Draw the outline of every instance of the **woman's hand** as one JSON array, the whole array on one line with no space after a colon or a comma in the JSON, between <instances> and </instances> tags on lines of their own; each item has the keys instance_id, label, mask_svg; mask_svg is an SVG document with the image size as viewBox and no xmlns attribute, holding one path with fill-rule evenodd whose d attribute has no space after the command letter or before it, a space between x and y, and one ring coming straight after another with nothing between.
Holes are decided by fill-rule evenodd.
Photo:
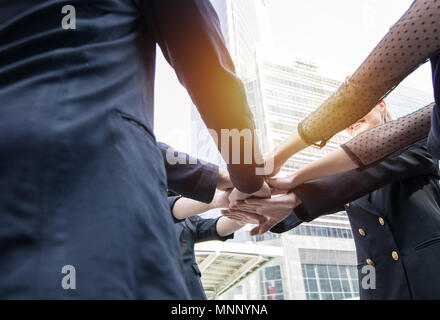
<instances>
[{"instance_id":1,"label":"woman's hand","mask_svg":"<svg viewBox=\"0 0 440 320\"><path fill-rule=\"evenodd\" d=\"M281 169L281 168L284 163L280 161L278 157L276 155L275 151L272 151L264 157L264 172L266 177L272 177L277 175Z\"/></svg>"},{"instance_id":2,"label":"woman's hand","mask_svg":"<svg viewBox=\"0 0 440 320\"><path fill-rule=\"evenodd\" d=\"M265 156L265 173L267 177L272 177L278 174L282 166L287 161L295 154L308 147L308 144L303 141L296 130L287 138L287 139L283 141L273 149L270 153Z\"/></svg>"},{"instance_id":3,"label":"woman's hand","mask_svg":"<svg viewBox=\"0 0 440 320\"><path fill-rule=\"evenodd\" d=\"M271 194L271 191L269 186L265 181L262 186L257 192L250 194L243 193L238 190L239 189L234 189L231 193L229 197L229 201L231 202L244 200L251 197L264 198L270 198Z\"/></svg>"},{"instance_id":4,"label":"woman's hand","mask_svg":"<svg viewBox=\"0 0 440 320\"><path fill-rule=\"evenodd\" d=\"M285 194L300 184L300 176L298 173L302 171L298 171L298 172L289 176L284 177L268 178L266 180L268 184L271 188L272 195L279 194Z\"/></svg>"}]
</instances>

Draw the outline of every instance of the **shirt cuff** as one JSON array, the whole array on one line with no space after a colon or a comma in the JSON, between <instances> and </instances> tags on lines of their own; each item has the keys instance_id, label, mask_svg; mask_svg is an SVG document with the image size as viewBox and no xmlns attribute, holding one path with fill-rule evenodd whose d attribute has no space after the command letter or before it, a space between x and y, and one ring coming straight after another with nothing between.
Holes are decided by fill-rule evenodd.
<instances>
[{"instance_id":1,"label":"shirt cuff","mask_svg":"<svg viewBox=\"0 0 440 320\"><path fill-rule=\"evenodd\" d=\"M211 163L204 163L203 166L203 170L196 184L195 184L193 193L199 195L199 201L206 203L210 203L213 199L217 188L219 169L219 167Z\"/></svg>"},{"instance_id":2,"label":"shirt cuff","mask_svg":"<svg viewBox=\"0 0 440 320\"><path fill-rule=\"evenodd\" d=\"M311 211L307 209L307 205L313 205L314 201L304 201L305 195L303 194L303 190L298 187L294 189L294 191L298 198L301 199L301 204L295 208L294 212L297 218L298 217L301 221L305 222L309 222L315 219L316 217L311 216L309 212Z\"/></svg>"},{"instance_id":3,"label":"shirt cuff","mask_svg":"<svg viewBox=\"0 0 440 320\"><path fill-rule=\"evenodd\" d=\"M168 197L168 201L171 215L175 224L178 223L182 222L186 219L178 219L174 216L173 211L174 206L178 199L179 200L183 196L174 196L172 197Z\"/></svg>"},{"instance_id":4,"label":"shirt cuff","mask_svg":"<svg viewBox=\"0 0 440 320\"><path fill-rule=\"evenodd\" d=\"M270 232L275 233L283 233L288 231L296 227L302 223L304 222L297 216L296 211L295 209L289 216L271 229Z\"/></svg>"},{"instance_id":5,"label":"shirt cuff","mask_svg":"<svg viewBox=\"0 0 440 320\"><path fill-rule=\"evenodd\" d=\"M219 220L222 217L218 217L215 223L215 234L217 238L217 240L221 241L225 241L230 239L234 239L235 232L229 235L225 236L223 236L223 237L218 234L217 228L217 224Z\"/></svg>"}]
</instances>

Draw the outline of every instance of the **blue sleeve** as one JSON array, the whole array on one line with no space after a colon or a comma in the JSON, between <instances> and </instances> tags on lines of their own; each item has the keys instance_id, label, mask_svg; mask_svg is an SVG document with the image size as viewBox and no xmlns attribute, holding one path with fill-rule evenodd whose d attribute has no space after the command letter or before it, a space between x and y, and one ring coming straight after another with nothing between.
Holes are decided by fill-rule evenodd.
<instances>
[{"instance_id":1,"label":"blue sleeve","mask_svg":"<svg viewBox=\"0 0 440 320\"><path fill-rule=\"evenodd\" d=\"M168 201L170 209L170 210L174 223L179 223L184 221L186 219L180 219L182 220L175 218L175 217L173 213L173 209L176 202L181 198L183 197L179 196L171 196L173 197L168 197Z\"/></svg>"},{"instance_id":2,"label":"blue sleeve","mask_svg":"<svg viewBox=\"0 0 440 320\"><path fill-rule=\"evenodd\" d=\"M210 203L214 197L217 185L219 167L216 165L196 159L184 153L178 153L183 157L181 163L172 164L167 159L167 153L177 155L177 151L165 143L159 142L158 145L164 159L164 163L167 175L168 190L169 189L182 196L206 203Z\"/></svg>"},{"instance_id":3,"label":"blue sleeve","mask_svg":"<svg viewBox=\"0 0 440 320\"><path fill-rule=\"evenodd\" d=\"M209 0L151 0L140 2L141 10L151 34L162 50L166 59L174 69L180 82L187 90L207 127L216 133L220 150L220 139L223 130L245 130L251 133L255 133L254 119L247 102L244 86L235 73L235 67L227 49L221 30L219 19ZM244 139L240 139L240 163L236 164L233 157L232 143L229 144L229 156L226 160L232 183L241 191L247 193L252 193L260 189L265 177L257 175L256 168L263 166L255 158L261 154L251 145L247 145L252 154L244 156Z\"/></svg>"},{"instance_id":4,"label":"blue sleeve","mask_svg":"<svg viewBox=\"0 0 440 320\"><path fill-rule=\"evenodd\" d=\"M435 159L440 159L440 111L439 107L440 99L440 54L435 57L431 58L432 73L433 81L434 95L436 104L433 109L431 123L431 129L429 134L428 143L428 147L430 152Z\"/></svg>"},{"instance_id":5,"label":"blue sleeve","mask_svg":"<svg viewBox=\"0 0 440 320\"><path fill-rule=\"evenodd\" d=\"M206 219L199 216L189 217L194 221L191 221L195 224L196 228L195 232L194 237L196 243L207 241L214 241L212 240L224 241L234 238L234 233L223 237L218 234L216 225L218 221L221 217L212 219Z\"/></svg>"}]
</instances>

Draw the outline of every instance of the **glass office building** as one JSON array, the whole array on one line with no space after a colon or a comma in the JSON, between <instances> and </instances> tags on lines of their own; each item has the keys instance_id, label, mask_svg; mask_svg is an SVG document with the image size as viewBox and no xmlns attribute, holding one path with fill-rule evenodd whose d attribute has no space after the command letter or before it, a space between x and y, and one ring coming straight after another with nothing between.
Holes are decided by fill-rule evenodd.
<instances>
[{"instance_id":1,"label":"glass office building","mask_svg":"<svg viewBox=\"0 0 440 320\"><path fill-rule=\"evenodd\" d=\"M245 84L250 107L254 115L257 128L260 134L263 152L267 152L295 131L300 121L319 106L338 88L342 79L337 80L320 73L319 66L312 62L272 48L262 42L262 29L259 24L264 14L264 0L211 0L219 16L227 44L236 65L238 74ZM248 234L248 229L237 234L235 241L276 246L281 247L284 253L283 257L277 258L220 297L222 299L358 299L357 262L351 227L345 212L339 212L300 226L281 235L269 233L251 238ZM431 95L412 89L398 87L387 99L388 107L395 118L413 111L428 104L432 99ZM204 159L224 165L195 108L192 109L192 128L193 154ZM293 156L282 169L281 175L291 174L305 165L324 156L349 139L344 131L332 138L323 149L311 147Z\"/></svg>"}]
</instances>

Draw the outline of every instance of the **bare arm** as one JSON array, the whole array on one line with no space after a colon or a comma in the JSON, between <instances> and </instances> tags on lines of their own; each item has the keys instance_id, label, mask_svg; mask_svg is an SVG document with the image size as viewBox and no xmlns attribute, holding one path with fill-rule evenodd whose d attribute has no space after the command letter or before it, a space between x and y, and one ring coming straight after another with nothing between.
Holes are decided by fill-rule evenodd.
<instances>
[{"instance_id":1,"label":"bare arm","mask_svg":"<svg viewBox=\"0 0 440 320\"><path fill-rule=\"evenodd\" d=\"M207 204L187 198L179 198L174 205L172 212L175 218L181 220L210 210L214 208L211 203Z\"/></svg>"},{"instance_id":2,"label":"bare arm","mask_svg":"<svg viewBox=\"0 0 440 320\"><path fill-rule=\"evenodd\" d=\"M357 168L358 166L341 147L326 156L315 161L305 166L293 175L286 177L269 179L268 182L271 187L277 189L272 192L286 192L305 182L331 176L343 172Z\"/></svg>"},{"instance_id":3,"label":"bare arm","mask_svg":"<svg viewBox=\"0 0 440 320\"><path fill-rule=\"evenodd\" d=\"M247 223L230 219L226 217L222 217L217 221L216 228L217 232L219 236L224 237L234 233L238 230L242 228Z\"/></svg>"},{"instance_id":4,"label":"bare arm","mask_svg":"<svg viewBox=\"0 0 440 320\"><path fill-rule=\"evenodd\" d=\"M382 99L421 64L425 63L427 59L435 57L440 49L440 43L436 34L438 27L435 22L440 20L440 8L435 0L416 0L402 17L398 20L351 77L336 90L322 105L299 124L298 131L294 133L275 150L275 168L281 166L288 158L308 145L319 142L323 145L333 136L367 114ZM376 147L381 148L381 141L375 143ZM367 147L375 147L369 140ZM424 133L425 128L420 127L421 133ZM418 36L422 30L423 36ZM412 57L408 58L409 53ZM409 36L400 36L405 34Z\"/></svg>"},{"instance_id":5,"label":"bare arm","mask_svg":"<svg viewBox=\"0 0 440 320\"><path fill-rule=\"evenodd\" d=\"M213 200L211 203L207 204L201 202L186 198L181 198L176 201L173 207L172 212L173 216L177 219L182 220L191 216L197 215L216 208L227 208L229 205L228 195L229 197L230 192L223 192L223 193L215 195Z\"/></svg>"},{"instance_id":6,"label":"bare arm","mask_svg":"<svg viewBox=\"0 0 440 320\"><path fill-rule=\"evenodd\" d=\"M294 131L287 139L282 142L272 150L270 154L265 157L265 171L266 175L270 177L276 175L280 170L282 166L291 156L308 147L309 145L303 141L297 131Z\"/></svg>"}]
</instances>

